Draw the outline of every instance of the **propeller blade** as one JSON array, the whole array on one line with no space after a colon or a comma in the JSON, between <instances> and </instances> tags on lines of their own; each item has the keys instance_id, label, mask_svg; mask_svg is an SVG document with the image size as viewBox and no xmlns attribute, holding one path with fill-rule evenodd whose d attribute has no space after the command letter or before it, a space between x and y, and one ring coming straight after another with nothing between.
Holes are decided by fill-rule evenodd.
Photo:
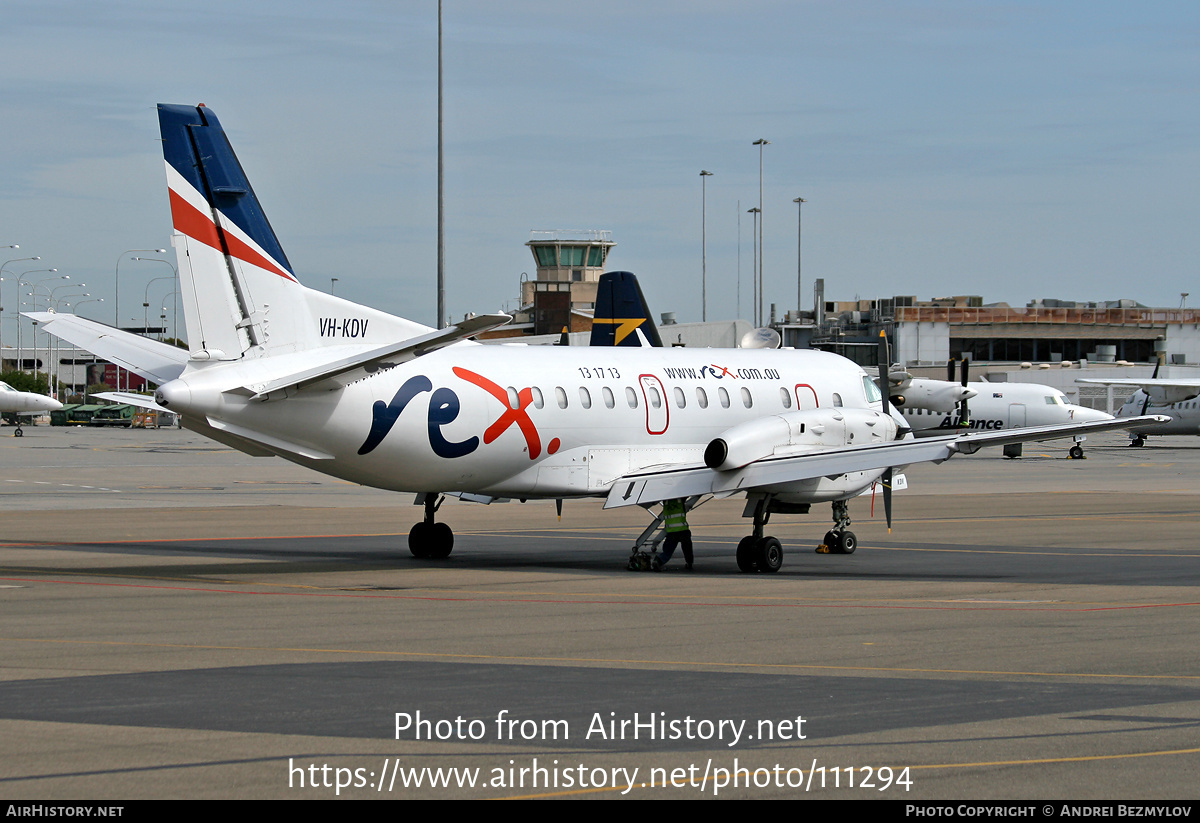
<instances>
[{"instance_id":1,"label":"propeller blade","mask_svg":"<svg viewBox=\"0 0 1200 823\"><path fill-rule=\"evenodd\" d=\"M947 363L947 382L954 382L955 378L955 358L950 358Z\"/></svg>"},{"instance_id":2,"label":"propeller blade","mask_svg":"<svg viewBox=\"0 0 1200 823\"><path fill-rule=\"evenodd\" d=\"M1142 415L1146 415L1150 400L1149 388L1144 389L1146 396L1142 406L1141 413ZM1161 365L1161 360L1157 360L1152 376L1152 380L1157 379Z\"/></svg>"},{"instance_id":3,"label":"propeller blade","mask_svg":"<svg viewBox=\"0 0 1200 823\"><path fill-rule=\"evenodd\" d=\"M967 398L965 396L960 402L960 427L966 428L969 427L969 410ZM961 364L961 385L965 390L968 386L969 376L969 358L963 357Z\"/></svg>"},{"instance_id":4,"label":"propeller blade","mask_svg":"<svg viewBox=\"0 0 1200 823\"><path fill-rule=\"evenodd\" d=\"M889 533L891 532L892 518L892 486L893 470L890 466L884 472L882 477L885 517Z\"/></svg>"},{"instance_id":5,"label":"propeller blade","mask_svg":"<svg viewBox=\"0 0 1200 823\"><path fill-rule=\"evenodd\" d=\"M889 399L890 391L888 345L885 332L881 330L878 353L879 385L881 390L883 414L890 416Z\"/></svg>"}]
</instances>

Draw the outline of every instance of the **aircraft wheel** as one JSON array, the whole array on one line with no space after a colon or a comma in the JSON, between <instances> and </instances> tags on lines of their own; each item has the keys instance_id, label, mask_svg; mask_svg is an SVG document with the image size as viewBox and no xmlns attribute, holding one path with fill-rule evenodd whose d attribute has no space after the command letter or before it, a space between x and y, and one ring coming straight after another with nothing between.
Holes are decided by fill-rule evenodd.
<instances>
[{"instance_id":1,"label":"aircraft wheel","mask_svg":"<svg viewBox=\"0 0 1200 823\"><path fill-rule=\"evenodd\" d=\"M846 531L841 534L840 541L839 553L846 554L853 554L857 547L857 539L853 532Z\"/></svg>"},{"instance_id":2,"label":"aircraft wheel","mask_svg":"<svg viewBox=\"0 0 1200 823\"><path fill-rule=\"evenodd\" d=\"M14 432L14 436L17 437L23 437L23 432L21 428L17 428Z\"/></svg>"},{"instance_id":3,"label":"aircraft wheel","mask_svg":"<svg viewBox=\"0 0 1200 823\"><path fill-rule=\"evenodd\" d=\"M756 549L758 570L768 573L776 573L782 565L783 557L783 550L780 541L773 537L766 537L757 542Z\"/></svg>"},{"instance_id":4,"label":"aircraft wheel","mask_svg":"<svg viewBox=\"0 0 1200 823\"><path fill-rule=\"evenodd\" d=\"M1145 437L1141 435L1137 435L1130 443L1130 447L1140 447L1144 446L1145 442Z\"/></svg>"},{"instance_id":5,"label":"aircraft wheel","mask_svg":"<svg viewBox=\"0 0 1200 823\"><path fill-rule=\"evenodd\" d=\"M408 541L410 551L414 557L425 559L431 556L430 551L432 543L431 530L431 525L422 521L415 524L410 531Z\"/></svg>"},{"instance_id":6,"label":"aircraft wheel","mask_svg":"<svg viewBox=\"0 0 1200 823\"><path fill-rule=\"evenodd\" d=\"M1069 457L1073 459L1084 459L1084 454L1083 450L1079 445L1075 445L1070 448L1069 453Z\"/></svg>"},{"instance_id":7,"label":"aircraft wheel","mask_svg":"<svg viewBox=\"0 0 1200 823\"><path fill-rule=\"evenodd\" d=\"M824 552L820 546L817 550L818 553L840 553L840 537L838 533L831 530L824 537L822 543L824 547Z\"/></svg>"},{"instance_id":8,"label":"aircraft wheel","mask_svg":"<svg viewBox=\"0 0 1200 823\"><path fill-rule=\"evenodd\" d=\"M756 556L756 539L752 536L746 536L739 542L736 554L737 562L739 568L742 572L749 573L758 571L758 559Z\"/></svg>"},{"instance_id":9,"label":"aircraft wheel","mask_svg":"<svg viewBox=\"0 0 1200 823\"><path fill-rule=\"evenodd\" d=\"M430 548L427 556L433 559L444 559L451 554L454 543L454 536L451 528L445 522L431 523L430 534Z\"/></svg>"}]
</instances>

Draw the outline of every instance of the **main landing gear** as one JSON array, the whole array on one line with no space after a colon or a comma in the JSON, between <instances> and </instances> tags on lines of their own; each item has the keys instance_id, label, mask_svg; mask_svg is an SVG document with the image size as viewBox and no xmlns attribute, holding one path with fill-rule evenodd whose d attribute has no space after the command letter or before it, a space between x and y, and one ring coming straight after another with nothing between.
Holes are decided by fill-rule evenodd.
<instances>
[{"instance_id":1,"label":"main landing gear","mask_svg":"<svg viewBox=\"0 0 1200 823\"><path fill-rule=\"evenodd\" d=\"M17 421L13 435L15 437L23 437L23 430L19 421L17 417Z\"/></svg>"},{"instance_id":2,"label":"main landing gear","mask_svg":"<svg viewBox=\"0 0 1200 823\"><path fill-rule=\"evenodd\" d=\"M454 536L450 527L445 523L436 522L434 517L437 510L445 499L441 494L427 493L422 495L424 506L424 520L415 524L410 531L408 539L410 551L415 557L423 559L444 559L451 554L454 542Z\"/></svg>"},{"instance_id":3,"label":"main landing gear","mask_svg":"<svg viewBox=\"0 0 1200 823\"><path fill-rule=\"evenodd\" d=\"M857 549L857 538L848 528L851 522L848 512L848 505L846 501L841 500L832 502L833 516L835 524L833 529L826 533L823 543L816 548L817 553L851 554Z\"/></svg>"},{"instance_id":4,"label":"main landing gear","mask_svg":"<svg viewBox=\"0 0 1200 823\"><path fill-rule=\"evenodd\" d=\"M1145 445L1146 439L1146 435L1139 433L1135 433L1132 438L1130 443L1130 447L1141 447Z\"/></svg>"},{"instance_id":5,"label":"main landing gear","mask_svg":"<svg viewBox=\"0 0 1200 823\"><path fill-rule=\"evenodd\" d=\"M764 529L770 517L770 496L764 496L755 504L753 516L753 533L743 538L739 543L736 554L737 563L740 570L747 573L757 572L776 573L782 565L783 555L782 545L779 540L771 536L764 536Z\"/></svg>"}]
</instances>

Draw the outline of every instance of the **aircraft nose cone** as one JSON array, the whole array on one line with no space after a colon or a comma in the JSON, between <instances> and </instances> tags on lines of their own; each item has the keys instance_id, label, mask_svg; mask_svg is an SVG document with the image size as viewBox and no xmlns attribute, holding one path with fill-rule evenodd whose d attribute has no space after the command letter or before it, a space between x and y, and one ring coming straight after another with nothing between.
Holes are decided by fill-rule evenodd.
<instances>
[{"instance_id":1,"label":"aircraft nose cone","mask_svg":"<svg viewBox=\"0 0 1200 823\"><path fill-rule=\"evenodd\" d=\"M1113 416L1100 410L1083 407L1076 407L1073 420L1076 422L1097 422L1115 419Z\"/></svg>"}]
</instances>

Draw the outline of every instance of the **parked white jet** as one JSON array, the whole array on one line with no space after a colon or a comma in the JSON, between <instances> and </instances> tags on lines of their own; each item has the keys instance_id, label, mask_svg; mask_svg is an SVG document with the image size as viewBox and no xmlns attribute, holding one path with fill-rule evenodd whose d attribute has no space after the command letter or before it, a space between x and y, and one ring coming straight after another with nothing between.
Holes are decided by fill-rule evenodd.
<instances>
[{"instance_id":1,"label":"parked white jet","mask_svg":"<svg viewBox=\"0 0 1200 823\"><path fill-rule=\"evenodd\" d=\"M20 420L21 415L30 416L39 415L62 408L63 404L53 398L35 393L18 391L6 383L0 381L0 413L16 415L16 425L13 436L20 437L24 435Z\"/></svg>"},{"instance_id":2,"label":"parked white jet","mask_svg":"<svg viewBox=\"0 0 1200 823\"><path fill-rule=\"evenodd\" d=\"M1200 433L1200 379L1157 378L1158 368L1152 378L1124 378L1106 379L1092 378L1078 379L1076 383L1132 387L1137 389L1116 413L1119 420L1151 414L1167 417L1169 422L1149 428L1131 427L1131 446L1144 446L1147 434L1166 435L1196 435Z\"/></svg>"},{"instance_id":3,"label":"parked white jet","mask_svg":"<svg viewBox=\"0 0 1200 823\"><path fill-rule=\"evenodd\" d=\"M370 486L417 493L426 515L409 533L409 548L417 557L446 557L454 546L451 529L434 518L445 493L476 500L607 496L606 507L653 504L681 497L693 505L711 496L746 494L754 531L737 548L742 570L776 571L782 562L782 545L763 531L771 513L805 511L811 503L832 502L835 524L824 545L843 553L855 549L846 503L899 466L973 452L982 446L1060 437L1123 425L1109 422L1025 430L970 432L913 441L890 414L873 380L852 362L833 354L809 351L483 346L466 338L509 320L506 315L482 316L440 331L300 285L215 115L205 107L161 105L159 111L190 352L66 314L31 313L45 329L157 383L156 403L183 416L183 425L253 455L277 455L324 473Z\"/></svg>"}]
</instances>

